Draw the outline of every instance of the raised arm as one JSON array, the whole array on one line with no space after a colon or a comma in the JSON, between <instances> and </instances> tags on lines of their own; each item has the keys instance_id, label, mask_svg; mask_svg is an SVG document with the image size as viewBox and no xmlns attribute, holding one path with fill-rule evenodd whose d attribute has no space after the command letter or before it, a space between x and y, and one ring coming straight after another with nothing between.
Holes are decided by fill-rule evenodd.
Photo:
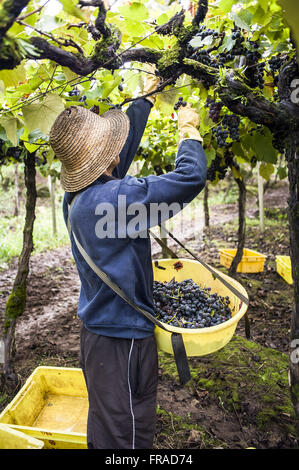
<instances>
[{"instance_id":1,"label":"raised arm","mask_svg":"<svg viewBox=\"0 0 299 470\"><path fill-rule=\"evenodd\" d=\"M131 228L136 235L136 229L133 223L129 223L134 217L135 213L145 214L140 218L139 222L138 233L143 232L147 229L156 225L168 219L173 216L181 210L197 196L204 187L206 182L207 161L205 153L202 146L202 139L197 128L199 121L198 113L190 107L180 110L178 123L179 127L179 144L174 171L157 176L153 175L143 178L126 177L123 181L120 187L120 195L126 195L127 212L128 216L126 223L128 235L132 237Z\"/></svg>"},{"instance_id":2,"label":"raised arm","mask_svg":"<svg viewBox=\"0 0 299 470\"><path fill-rule=\"evenodd\" d=\"M120 154L120 162L113 172L113 176L122 179L126 174L134 158L141 141L148 119L151 109L155 102L155 95L145 98L141 98L137 100L128 108L127 113L130 120L130 129L128 138L125 145ZM145 80L143 92L146 94L154 91L158 87L159 79L154 73L154 67L149 65L148 69L149 73Z\"/></svg>"},{"instance_id":3,"label":"raised arm","mask_svg":"<svg viewBox=\"0 0 299 470\"><path fill-rule=\"evenodd\" d=\"M113 176L122 179L126 174L133 160L143 135L148 119L151 109L153 105L146 99L139 99L134 102L128 109L127 114L130 120L130 129L128 137L126 142L120 154L120 162L113 172Z\"/></svg>"}]
</instances>

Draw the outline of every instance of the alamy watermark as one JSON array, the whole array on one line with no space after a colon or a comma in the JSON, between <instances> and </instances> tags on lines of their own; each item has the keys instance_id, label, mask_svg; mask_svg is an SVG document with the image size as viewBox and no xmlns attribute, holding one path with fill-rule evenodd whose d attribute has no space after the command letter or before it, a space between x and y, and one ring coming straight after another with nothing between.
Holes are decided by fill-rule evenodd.
<instances>
[{"instance_id":1,"label":"alamy watermark","mask_svg":"<svg viewBox=\"0 0 299 470\"><path fill-rule=\"evenodd\" d=\"M161 226L162 230L158 236L163 238L167 238L167 233L163 229L167 221L167 229L177 236L185 236L187 231L188 238L198 237L198 233L202 233L203 227L203 218L202 209L198 204L192 205L183 203L173 202L168 204L164 202L162 203L128 203L126 195L119 195L116 206L107 202L101 203L96 206L95 215L99 217L95 225L95 234L100 239L108 238L113 239L117 238L121 239L128 238L145 238L149 237L148 230Z\"/></svg>"},{"instance_id":2,"label":"alamy watermark","mask_svg":"<svg viewBox=\"0 0 299 470\"><path fill-rule=\"evenodd\" d=\"M299 104L299 79L294 79L291 84L292 93L291 94L291 99L292 103L297 104Z\"/></svg>"}]
</instances>

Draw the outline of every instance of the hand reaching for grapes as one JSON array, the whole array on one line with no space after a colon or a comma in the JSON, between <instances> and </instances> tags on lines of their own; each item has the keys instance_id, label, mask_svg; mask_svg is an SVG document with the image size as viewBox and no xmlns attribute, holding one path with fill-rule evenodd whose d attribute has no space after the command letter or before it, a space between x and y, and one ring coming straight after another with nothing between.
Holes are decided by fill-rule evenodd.
<instances>
[{"instance_id":1,"label":"hand reaching for grapes","mask_svg":"<svg viewBox=\"0 0 299 470\"><path fill-rule=\"evenodd\" d=\"M186 139L190 139L197 140L203 143L203 140L199 132L198 127L200 123L200 118L198 112L193 108L191 104L187 104L186 106L181 106L178 112L178 123L179 139L179 143Z\"/></svg>"},{"instance_id":2,"label":"hand reaching for grapes","mask_svg":"<svg viewBox=\"0 0 299 470\"><path fill-rule=\"evenodd\" d=\"M160 82L159 76L155 75L156 68L154 66L146 63L145 70L149 72L146 76L144 83L143 94L145 94L153 92L158 86ZM156 101L155 95L152 95L145 98L153 104L155 104L155 99Z\"/></svg>"}]
</instances>

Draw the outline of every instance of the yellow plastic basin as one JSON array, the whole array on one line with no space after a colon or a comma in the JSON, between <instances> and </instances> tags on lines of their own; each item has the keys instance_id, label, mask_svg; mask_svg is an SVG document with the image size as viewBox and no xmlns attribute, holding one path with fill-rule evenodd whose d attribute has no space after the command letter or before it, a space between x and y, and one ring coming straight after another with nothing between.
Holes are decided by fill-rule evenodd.
<instances>
[{"instance_id":1,"label":"yellow plastic basin","mask_svg":"<svg viewBox=\"0 0 299 470\"><path fill-rule=\"evenodd\" d=\"M253 250L245 249L243 251L243 256L240 263L239 263L237 268L237 272L248 273L256 273L263 272L266 256ZM220 263L227 268L230 268L232 262L236 254L237 250L235 249L219 249L220 257Z\"/></svg>"},{"instance_id":2,"label":"yellow plastic basin","mask_svg":"<svg viewBox=\"0 0 299 470\"><path fill-rule=\"evenodd\" d=\"M288 256L277 256L276 259L276 266L278 274L289 284L293 284L292 271L291 262L291 258Z\"/></svg>"},{"instance_id":3,"label":"yellow plastic basin","mask_svg":"<svg viewBox=\"0 0 299 470\"><path fill-rule=\"evenodd\" d=\"M44 445L42 441L29 436L21 432L11 428L8 425L0 424L0 449L42 449Z\"/></svg>"},{"instance_id":4,"label":"yellow plastic basin","mask_svg":"<svg viewBox=\"0 0 299 470\"><path fill-rule=\"evenodd\" d=\"M45 449L51 448L60 449L78 449L87 448L86 437L86 431L88 408L88 396L82 369L71 368L37 367L14 398L0 415L0 423L8 425L12 430L19 431L30 437L41 440Z\"/></svg>"},{"instance_id":5,"label":"yellow plastic basin","mask_svg":"<svg viewBox=\"0 0 299 470\"><path fill-rule=\"evenodd\" d=\"M202 356L210 354L224 347L231 339L236 329L238 323L247 310L247 306L226 287L218 280L213 278L213 275L204 267L196 261L185 259L176 260L170 259L164 259L153 262L154 278L155 281L168 282L173 278L179 282L190 278L195 282L203 287L211 287L211 293L216 293L223 297L228 296L230 300L230 307L232 311L232 318L221 324L207 328L193 329L175 327L165 324L167 328L171 331L167 332L157 326L155 328L155 334L159 351L160 350L173 355L170 332L182 333L187 356ZM241 293L248 299L247 293L242 285L235 280L226 275L215 270L227 281L235 287ZM182 264L182 268L178 270L174 266L179 260Z\"/></svg>"}]
</instances>

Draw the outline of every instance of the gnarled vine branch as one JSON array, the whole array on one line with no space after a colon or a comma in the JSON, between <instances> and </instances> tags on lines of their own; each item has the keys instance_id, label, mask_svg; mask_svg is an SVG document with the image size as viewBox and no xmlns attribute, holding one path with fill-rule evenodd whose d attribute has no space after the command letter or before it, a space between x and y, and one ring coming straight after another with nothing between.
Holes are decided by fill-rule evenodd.
<instances>
[{"instance_id":1,"label":"gnarled vine branch","mask_svg":"<svg viewBox=\"0 0 299 470\"><path fill-rule=\"evenodd\" d=\"M79 5L86 7L95 7L99 9L92 33L94 40L96 38L94 51L88 58L81 53L71 51L53 44L53 41L37 36L30 38L31 44L35 47L37 59L50 59L58 64L66 67L81 76L87 76L99 69L117 70L126 62L132 61L155 64L159 75L164 83L170 79L184 73L201 82L206 86L215 86L223 102L232 112L247 117L253 122L267 126L273 131L294 130L299 129L299 107L291 102L289 97L285 95L285 75L282 70L279 83L281 101L277 103L267 99L259 92L249 87L244 77L233 70L227 70L224 80L220 75L218 70L191 58L192 54L187 47L190 40L196 34L199 24L203 22L208 12L208 0L199 0L198 9L191 26L185 27L184 22L185 14L183 10L175 15L166 23L156 28L151 34L174 35L177 39L177 45L170 50L161 51L144 47L131 47L124 51L119 50L121 42L120 33L116 28L106 24L106 10L102 0L80 0ZM10 19L7 26L0 28L0 35L6 32L20 12L28 2L24 0L15 0L10 2L4 2L2 8ZM291 63L288 67L292 67L293 75L298 72L297 64ZM16 58L12 56L11 68L15 67ZM9 59L5 59L4 64L7 69ZM4 67L0 60L0 69Z\"/></svg>"},{"instance_id":2,"label":"gnarled vine branch","mask_svg":"<svg viewBox=\"0 0 299 470\"><path fill-rule=\"evenodd\" d=\"M0 41L8 30L9 30L23 9L26 7L30 0L15 0L13 1L9 0L5 0L0 7Z\"/></svg>"}]
</instances>

